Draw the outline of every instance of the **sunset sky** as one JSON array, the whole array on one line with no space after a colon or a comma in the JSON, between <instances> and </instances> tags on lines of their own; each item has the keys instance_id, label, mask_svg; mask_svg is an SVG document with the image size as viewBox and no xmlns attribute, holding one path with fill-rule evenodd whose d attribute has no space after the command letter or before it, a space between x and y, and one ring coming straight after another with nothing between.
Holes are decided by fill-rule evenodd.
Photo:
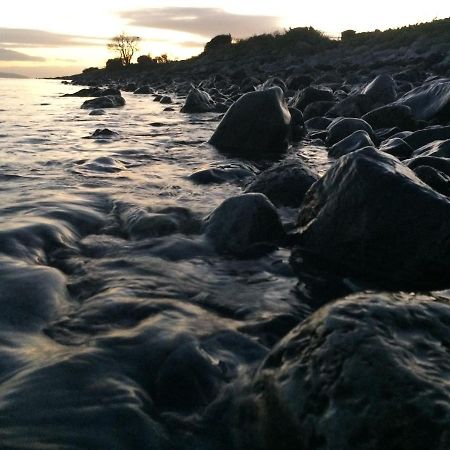
<instances>
[{"instance_id":1,"label":"sunset sky","mask_svg":"<svg viewBox=\"0 0 450 450\"><path fill-rule=\"evenodd\" d=\"M356 0L309 2L287 0L269 1L259 0L175 1L171 2L160 0L79 0L75 2L56 2L52 0L16 0L5 2L0 17L0 72L13 72L35 77L65 75L80 72L83 68L92 66L103 67L107 59L116 56L105 48L109 38L122 32L140 36L142 40L138 54L150 54L154 57L166 52L170 57L183 59L201 52L205 43L213 36L223 33L230 33L236 38L298 26L311 26L333 36L339 35L342 30L368 31L406 25L450 16L450 2L442 0L429 0L425 2L397 2L382 0L368 3Z\"/></svg>"}]
</instances>

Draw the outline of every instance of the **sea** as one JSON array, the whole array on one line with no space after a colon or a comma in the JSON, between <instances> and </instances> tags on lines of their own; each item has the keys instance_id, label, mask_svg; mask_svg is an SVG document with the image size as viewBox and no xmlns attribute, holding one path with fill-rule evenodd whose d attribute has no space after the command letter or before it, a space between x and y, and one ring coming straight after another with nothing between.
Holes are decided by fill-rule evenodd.
<instances>
[{"instance_id":1,"label":"sea","mask_svg":"<svg viewBox=\"0 0 450 450\"><path fill-rule=\"evenodd\" d=\"M183 99L171 94L175 103L166 106L152 100L154 96L123 93L127 104L96 117L80 107L85 98L63 96L81 88L56 80L0 79L0 449L230 449L204 423L214 423L214 406L233 391L233 387L247 382L276 343L311 312L310 307L298 299L299 280L289 265L289 249L281 248L263 257L243 260L217 254L203 233L203 219L227 198L242 193L246 181L205 184L195 184L188 176L199 170L214 167L251 167L255 174L268 164L221 155L208 141L221 118L218 114L180 114ZM291 148L290 153L302 156L319 174L327 168L326 151L312 143ZM298 212L287 207L278 210L285 224L294 222ZM118 134L109 138L93 137L94 130L106 128ZM222 406L222 418L228 411Z\"/></svg>"}]
</instances>

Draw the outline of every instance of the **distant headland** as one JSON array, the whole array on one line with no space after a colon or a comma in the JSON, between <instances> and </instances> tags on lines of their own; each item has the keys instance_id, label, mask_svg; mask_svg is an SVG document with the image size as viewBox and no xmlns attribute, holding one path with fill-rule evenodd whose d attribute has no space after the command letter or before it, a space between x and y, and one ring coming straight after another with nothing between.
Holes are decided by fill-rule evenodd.
<instances>
[{"instance_id":1,"label":"distant headland","mask_svg":"<svg viewBox=\"0 0 450 450\"><path fill-rule=\"evenodd\" d=\"M5 78L22 79L26 79L30 77L28 77L20 74L4 72L0 72L0 78Z\"/></svg>"}]
</instances>

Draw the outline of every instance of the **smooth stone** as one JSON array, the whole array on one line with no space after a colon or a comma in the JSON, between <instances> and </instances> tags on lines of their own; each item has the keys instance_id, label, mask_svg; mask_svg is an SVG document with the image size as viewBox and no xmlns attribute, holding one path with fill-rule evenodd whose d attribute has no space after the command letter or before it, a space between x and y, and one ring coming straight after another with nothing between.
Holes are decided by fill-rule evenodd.
<instances>
[{"instance_id":1,"label":"smooth stone","mask_svg":"<svg viewBox=\"0 0 450 450\"><path fill-rule=\"evenodd\" d=\"M450 158L446 158L430 156L419 156L404 162L407 166L413 170L420 166L429 166L450 176Z\"/></svg>"},{"instance_id":2,"label":"smooth stone","mask_svg":"<svg viewBox=\"0 0 450 450\"><path fill-rule=\"evenodd\" d=\"M371 99L374 104L380 104L385 105L395 101L397 97L396 86L395 82L391 75L387 74L380 74L373 80L362 90L362 94L367 95Z\"/></svg>"},{"instance_id":3,"label":"smooth stone","mask_svg":"<svg viewBox=\"0 0 450 450\"><path fill-rule=\"evenodd\" d=\"M357 118L338 118L333 121L327 128L327 137L326 141L328 146L331 146L335 144L350 135L354 132L359 130L366 131L370 137L372 141L376 139L376 137L372 128L368 123L361 119Z\"/></svg>"},{"instance_id":4,"label":"smooth stone","mask_svg":"<svg viewBox=\"0 0 450 450\"><path fill-rule=\"evenodd\" d=\"M226 165L224 166L214 167L200 170L191 174L188 178L192 181L199 184L210 184L239 181L254 177L255 173L254 169L244 165Z\"/></svg>"},{"instance_id":5,"label":"smooth stone","mask_svg":"<svg viewBox=\"0 0 450 450\"><path fill-rule=\"evenodd\" d=\"M113 88L108 88L93 87L89 88L85 88L78 91L72 94L66 94L62 97L91 97L112 96L110 95L116 96L120 96L121 94L119 89Z\"/></svg>"},{"instance_id":6,"label":"smooth stone","mask_svg":"<svg viewBox=\"0 0 450 450\"><path fill-rule=\"evenodd\" d=\"M148 86L146 85L138 88L132 93L138 95L153 94L154 92L154 90Z\"/></svg>"},{"instance_id":7,"label":"smooth stone","mask_svg":"<svg viewBox=\"0 0 450 450\"><path fill-rule=\"evenodd\" d=\"M398 138L391 138L383 142L382 143L379 149L381 151L389 154L396 157L401 160L410 158L412 154L413 150L403 139L396 137Z\"/></svg>"},{"instance_id":8,"label":"smooth stone","mask_svg":"<svg viewBox=\"0 0 450 450\"><path fill-rule=\"evenodd\" d=\"M311 170L301 159L288 159L274 165L268 169L259 174L255 180L246 188L245 193L258 192L264 194L277 206L282 206L297 207L301 205L305 194L312 184L318 180L318 175Z\"/></svg>"},{"instance_id":9,"label":"smooth stone","mask_svg":"<svg viewBox=\"0 0 450 450\"><path fill-rule=\"evenodd\" d=\"M224 254L229 254L240 257L254 257L274 249L276 244L284 235L283 227L275 207L265 195L257 193L247 193L227 199L205 219L205 235L211 241L218 252Z\"/></svg>"},{"instance_id":10,"label":"smooth stone","mask_svg":"<svg viewBox=\"0 0 450 450\"><path fill-rule=\"evenodd\" d=\"M299 214L298 227L300 234L300 247L311 253L318 261L344 275L353 275L372 280L382 287L393 287L405 289L448 287L450 283L450 230L447 225L450 221L450 200L435 192L417 178L413 171L389 155L369 148L365 148L340 158L319 181L315 183L307 193Z\"/></svg>"},{"instance_id":11,"label":"smooth stone","mask_svg":"<svg viewBox=\"0 0 450 450\"><path fill-rule=\"evenodd\" d=\"M422 156L429 156L449 158L450 156L450 139L445 140L439 140L431 142L418 149L413 152L413 157Z\"/></svg>"},{"instance_id":12,"label":"smooth stone","mask_svg":"<svg viewBox=\"0 0 450 450\"><path fill-rule=\"evenodd\" d=\"M450 176L442 172L437 170L433 167L425 165L423 166L419 166L413 169L418 178L429 186L437 192L441 193L442 195L449 196L450 194Z\"/></svg>"},{"instance_id":13,"label":"smooth stone","mask_svg":"<svg viewBox=\"0 0 450 450\"><path fill-rule=\"evenodd\" d=\"M416 150L434 141L441 141L450 139L450 126L432 126L414 132L404 136L403 139L415 150Z\"/></svg>"},{"instance_id":14,"label":"smooth stone","mask_svg":"<svg viewBox=\"0 0 450 450\"><path fill-rule=\"evenodd\" d=\"M448 303L437 301L429 296L400 293L362 293L349 296L320 309L294 329L274 347L252 379L248 391L236 400L238 407L233 413L233 429L239 430L236 448L245 448L248 441L255 445L250 448L270 450L286 449L393 450L403 449L414 450L447 450L450 446L448 423L450 415L450 391L448 386L450 339L450 308Z\"/></svg>"},{"instance_id":15,"label":"smooth stone","mask_svg":"<svg viewBox=\"0 0 450 450\"><path fill-rule=\"evenodd\" d=\"M340 141L330 147L328 151L329 156L335 158L339 158L345 155L366 147L375 147L375 146L367 132L362 130L357 130L350 135L346 137Z\"/></svg>"},{"instance_id":16,"label":"smooth stone","mask_svg":"<svg viewBox=\"0 0 450 450\"><path fill-rule=\"evenodd\" d=\"M302 89L307 87L311 84L312 84L314 80L311 76L307 75L296 74L292 74L287 78L286 83L288 89L295 90Z\"/></svg>"},{"instance_id":17,"label":"smooth stone","mask_svg":"<svg viewBox=\"0 0 450 450\"><path fill-rule=\"evenodd\" d=\"M326 114L336 103L335 101L317 101L307 105L303 113L305 120L311 119L312 118L325 116Z\"/></svg>"},{"instance_id":18,"label":"smooth stone","mask_svg":"<svg viewBox=\"0 0 450 450\"><path fill-rule=\"evenodd\" d=\"M85 101L81 106L82 109L86 109L111 108L120 107L125 105L125 100L122 96L118 95L111 96L106 96L94 98L95 99Z\"/></svg>"},{"instance_id":19,"label":"smooth stone","mask_svg":"<svg viewBox=\"0 0 450 450\"><path fill-rule=\"evenodd\" d=\"M334 121L330 118L324 117L315 117L305 121L305 126L306 126L308 130L326 130L328 126Z\"/></svg>"},{"instance_id":20,"label":"smooth stone","mask_svg":"<svg viewBox=\"0 0 450 450\"><path fill-rule=\"evenodd\" d=\"M96 129L92 135L90 136L91 138L104 139L109 139L120 136L118 135L120 134L116 132L106 128L102 129Z\"/></svg>"},{"instance_id":21,"label":"smooth stone","mask_svg":"<svg viewBox=\"0 0 450 450\"><path fill-rule=\"evenodd\" d=\"M202 113L211 112L215 110L215 103L211 97L207 92L200 90L194 87L192 87L188 94L184 105L181 110L182 113Z\"/></svg>"},{"instance_id":22,"label":"smooth stone","mask_svg":"<svg viewBox=\"0 0 450 450\"><path fill-rule=\"evenodd\" d=\"M256 156L269 153L279 153L287 150L291 121L291 116L285 101L282 89L278 87L274 87L267 90L251 92L243 95L239 100L234 103L224 116L211 138L209 142L220 150L250 154Z\"/></svg>"},{"instance_id":23,"label":"smooth stone","mask_svg":"<svg viewBox=\"0 0 450 450\"><path fill-rule=\"evenodd\" d=\"M97 116L104 115L107 113L104 110L100 109L96 109L92 110L89 114L91 116Z\"/></svg>"},{"instance_id":24,"label":"smooth stone","mask_svg":"<svg viewBox=\"0 0 450 450\"><path fill-rule=\"evenodd\" d=\"M368 123L375 129L397 127L403 130L416 130L416 122L411 109L410 106L393 104L391 105L386 105L372 110L360 117Z\"/></svg>"},{"instance_id":25,"label":"smooth stone","mask_svg":"<svg viewBox=\"0 0 450 450\"><path fill-rule=\"evenodd\" d=\"M304 111L306 107L310 104L314 102L321 101L334 101L335 99L334 95L331 89L326 88L322 87L308 86L299 92L295 106L299 110Z\"/></svg>"},{"instance_id":26,"label":"smooth stone","mask_svg":"<svg viewBox=\"0 0 450 450\"><path fill-rule=\"evenodd\" d=\"M343 99L327 111L326 116L331 117L340 117L359 118L368 112L373 108L373 104L371 99L367 95L363 94L354 94L356 95L351 95Z\"/></svg>"},{"instance_id":27,"label":"smooth stone","mask_svg":"<svg viewBox=\"0 0 450 450\"><path fill-rule=\"evenodd\" d=\"M162 104L169 104L173 103L172 98L168 96L162 96L159 101Z\"/></svg>"}]
</instances>

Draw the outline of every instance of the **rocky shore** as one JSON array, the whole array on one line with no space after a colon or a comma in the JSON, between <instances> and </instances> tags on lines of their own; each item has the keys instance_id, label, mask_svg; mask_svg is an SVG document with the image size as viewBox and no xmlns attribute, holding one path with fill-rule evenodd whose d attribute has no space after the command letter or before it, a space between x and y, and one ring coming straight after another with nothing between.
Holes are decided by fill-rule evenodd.
<instances>
[{"instance_id":1,"label":"rocky shore","mask_svg":"<svg viewBox=\"0 0 450 450\"><path fill-rule=\"evenodd\" d=\"M169 370L189 385L195 385L195 396L206 399L200 413L193 408L189 426L175 413L187 406L164 385L161 390L173 407L164 424L175 444L161 440L159 448L275 450L426 450L448 450L450 446L450 39L450 21L442 21L448 35L413 28L391 42L381 33L323 44L317 54L308 49L300 59L295 55L246 55L234 60L232 50L220 48L187 62L174 63L150 72L131 69L127 73L89 72L72 78L74 84L91 86L71 95L91 98L80 106L100 115L103 108L127 107L120 91L143 95L183 114L217 113L221 119L208 142L225 155L242 160L242 164L193 171L190 180L198 184L242 183L242 194L228 198L195 226L217 253L233 260L264 258L279 247L290 249L290 264L298 278L297 299L311 308L311 315L299 324L279 315L270 326L276 337L267 356L255 371L239 375L225 384L222 369L196 352L191 355L199 360L194 372L182 372L188 366L182 354ZM313 141L327 148L330 166L324 175L316 173L302 158L289 152L290 145ZM281 219L283 207L295 210L295 220L289 224ZM265 169L257 173L243 162L254 161ZM173 220L192 225L189 218L170 214ZM109 130L97 130L97 134L111 137Z\"/></svg>"}]
</instances>

